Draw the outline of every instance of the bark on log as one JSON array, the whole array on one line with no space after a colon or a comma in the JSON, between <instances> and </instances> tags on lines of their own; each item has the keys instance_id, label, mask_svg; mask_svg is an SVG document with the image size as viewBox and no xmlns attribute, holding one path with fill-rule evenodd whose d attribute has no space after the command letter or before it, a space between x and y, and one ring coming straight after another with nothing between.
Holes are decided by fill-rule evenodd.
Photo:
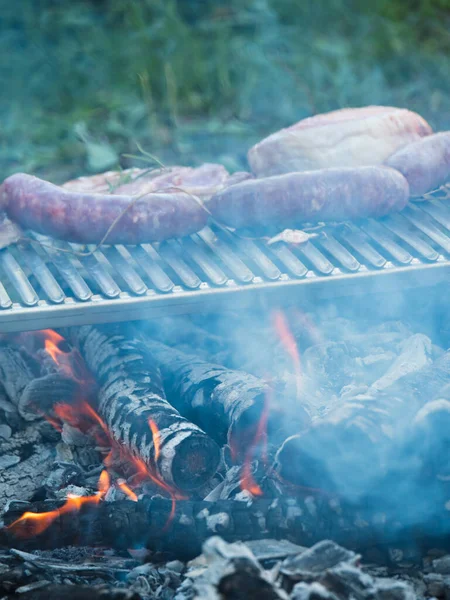
<instances>
[{"instance_id":1,"label":"bark on log","mask_svg":"<svg viewBox=\"0 0 450 600\"><path fill-rule=\"evenodd\" d=\"M277 455L278 471L283 479L302 486L325 489L332 492L359 494L366 492L368 487L378 485L390 468L395 467L406 457L405 446L410 448L409 464L420 453L420 447L408 443L414 431L411 425L416 414L426 402L438 397L441 389L450 382L450 351L447 351L432 364L399 379L385 389L347 401L307 431L286 440Z\"/></svg>"},{"instance_id":2,"label":"bark on log","mask_svg":"<svg viewBox=\"0 0 450 600\"><path fill-rule=\"evenodd\" d=\"M99 386L97 411L105 423L114 441L123 446L134 456L144 462L150 470L156 473L157 477L170 486L183 490L194 489L206 483L215 474L220 458L219 447L198 427L181 416L166 399L156 362L143 342L126 336L119 326L98 327L84 326L67 331L68 339L77 347ZM149 425L149 418L157 425L158 432L156 440Z\"/></svg>"},{"instance_id":3,"label":"bark on log","mask_svg":"<svg viewBox=\"0 0 450 600\"><path fill-rule=\"evenodd\" d=\"M146 547L152 550L165 551L183 559L198 555L205 540L213 535L219 535L229 542L263 538L286 539L298 544L308 546L323 539L331 539L359 552L375 547L399 547L412 543L426 547L449 547L450 517L445 507L445 494L432 490L433 501L419 507L413 505L384 511L379 503L362 502L358 505L345 504L336 497L319 497L259 499L250 504L231 500L215 502L195 501L178 501L172 515L172 501L159 497L145 498L135 503L128 501L105 502L95 506L85 504L79 512L60 515L41 535L26 538L24 529L6 528L23 514L25 507L12 505L4 517L5 526L0 532L0 546L20 548L26 550L61 547L67 545L109 546L120 550L136 547ZM32 503L25 509L31 512L43 512L55 509L62 504L53 501Z\"/></svg>"},{"instance_id":4,"label":"bark on log","mask_svg":"<svg viewBox=\"0 0 450 600\"><path fill-rule=\"evenodd\" d=\"M161 369L167 394L171 401L181 413L201 427L221 444L228 442L236 456L245 456L251 446L255 444L255 437L266 410L267 416L267 435L272 444L281 443L289 434L303 429L309 425L309 416L301 406L297 406L295 414L287 415L273 405L273 390L261 380L243 371L231 370L219 365L206 362L195 356L185 354L158 342L145 337L145 344Z\"/></svg>"}]
</instances>

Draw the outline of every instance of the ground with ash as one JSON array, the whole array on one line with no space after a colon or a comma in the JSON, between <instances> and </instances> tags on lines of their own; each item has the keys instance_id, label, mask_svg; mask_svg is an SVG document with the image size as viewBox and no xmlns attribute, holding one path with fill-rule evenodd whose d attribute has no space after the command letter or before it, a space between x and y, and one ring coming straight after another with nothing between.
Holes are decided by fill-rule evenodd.
<instances>
[{"instance_id":1,"label":"ground with ash","mask_svg":"<svg viewBox=\"0 0 450 600\"><path fill-rule=\"evenodd\" d=\"M294 308L265 315L248 313L171 318L123 325L91 326L4 336L0 340L0 497L3 521L0 531L0 587L3 597L48 598L279 598L308 599L450 597L448 453L450 416L450 359L448 331L436 307L410 295L402 321L385 314L348 315L338 303L307 313Z\"/></svg>"},{"instance_id":2,"label":"ground with ash","mask_svg":"<svg viewBox=\"0 0 450 600\"><path fill-rule=\"evenodd\" d=\"M29 553L15 549L0 553L0 584L3 598L17 597L49 600L55 598L80 599L149 600L153 598L183 600L196 598L208 600L220 599L341 600L354 597L363 600L413 600L417 598L447 598L450 592L450 557L433 550L417 564L406 561L392 562L388 565L361 563L360 556L328 540L322 541L310 548L303 548L285 541L261 540L245 544L240 542L229 544L219 537L212 537L204 544L203 553L188 563L177 560L165 561L163 557L154 555L139 559L120 555L111 550L69 547L58 551Z\"/></svg>"}]
</instances>

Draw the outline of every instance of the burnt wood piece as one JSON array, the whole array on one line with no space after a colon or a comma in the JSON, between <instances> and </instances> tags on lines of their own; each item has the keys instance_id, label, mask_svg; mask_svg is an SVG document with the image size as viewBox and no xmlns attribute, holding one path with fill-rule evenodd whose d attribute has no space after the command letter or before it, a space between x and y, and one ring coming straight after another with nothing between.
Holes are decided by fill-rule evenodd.
<instances>
[{"instance_id":1,"label":"burnt wood piece","mask_svg":"<svg viewBox=\"0 0 450 600\"><path fill-rule=\"evenodd\" d=\"M16 345L13 341L4 340L0 344L0 386L21 417L28 421L36 420L45 415L50 415L54 404L62 401L68 403L81 396L81 390L85 387L56 364L47 352L43 350L32 356L25 348ZM88 394L83 394L84 398Z\"/></svg>"},{"instance_id":2,"label":"burnt wood piece","mask_svg":"<svg viewBox=\"0 0 450 600\"><path fill-rule=\"evenodd\" d=\"M45 440L41 434L42 424L32 423L13 435L7 440L0 438L0 509L3 509L7 502L13 499L31 500L36 492L40 489L51 470L55 457L55 449L54 444Z\"/></svg>"},{"instance_id":3,"label":"burnt wood piece","mask_svg":"<svg viewBox=\"0 0 450 600\"><path fill-rule=\"evenodd\" d=\"M414 435L413 421L416 414L426 402L438 397L442 388L450 382L450 351L446 351L432 364L402 377L384 389L357 396L345 402L305 432L287 439L277 453L277 466L280 475L283 479L298 485L349 494L361 494L371 486L375 486L386 474L388 468L398 466L400 453L405 457L404 447L408 447L410 452L408 464L419 455L421 446L407 443Z\"/></svg>"},{"instance_id":4,"label":"burnt wood piece","mask_svg":"<svg viewBox=\"0 0 450 600\"><path fill-rule=\"evenodd\" d=\"M98 586L78 585L69 584L63 585L52 584L46 585L39 589L34 589L30 591L21 590L20 598L24 600L119 600L141 600L143 596L131 590L120 589L110 586L106 586L102 585Z\"/></svg>"},{"instance_id":5,"label":"burnt wood piece","mask_svg":"<svg viewBox=\"0 0 450 600\"><path fill-rule=\"evenodd\" d=\"M215 474L220 458L220 451L215 442L198 427L181 416L166 399L156 361L143 341L127 336L119 326L96 327L84 326L68 330L68 339L77 347L99 386L97 411L106 424L113 440L118 444L125 447L134 457L144 462L148 469L168 486L183 490L191 490L203 485ZM149 419L156 425L159 433L154 435L150 427Z\"/></svg>"},{"instance_id":6,"label":"burnt wood piece","mask_svg":"<svg viewBox=\"0 0 450 600\"><path fill-rule=\"evenodd\" d=\"M269 441L281 443L291 433L301 430L309 425L309 416L301 405L296 405L294 414L286 414L271 388L263 381L243 371L231 370L223 366L207 362L195 356L185 354L158 342L145 337L145 344L158 364L162 374L167 395L176 408L185 416L200 426L220 443L228 442L235 456L244 456L254 444L262 418L267 414L267 430Z\"/></svg>"},{"instance_id":7,"label":"burnt wood piece","mask_svg":"<svg viewBox=\"0 0 450 600\"><path fill-rule=\"evenodd\" d=\"M323 539L331 539L359 552L378 546L397 547L413 542L419 547L449 547L450 519L449 512L445 508L445 494L431 489L428 504L410 502L411 498L400 498L405 505L399 513L384 511L379 502L361 502L357 505L345 504L336 497L306 496L302 498L258 499L251 503L228 500L212 502L186 500L177 502L172 514L172 501L157 496L133 502L126 500L83 506L80 511L61 515L40 535L26 537L26 530L19 526L7 528L27 510L31 512L46 512L60 507L62 503L54 501L34 502L24 508L23 502L16 506L12 503L3 518L6 527L0 530L0 546L30 550L75 545L109 546L120 550L144 546L152 550L168 552L183 560L198 555L205 540L214 535L219 535L229 542L264 538L287 539L297 544L309 546Z\"/></svg>"},{"instance_id":8,"label":"burnt wood piece","mask_svg":"<svg viewBox=\"0 0 450 600\"><path fill-rule=\"evenodd\" d=\"M27 418L28 415L23 414L19 406L22 397L27 386L37 377L39 377L39 366L26 352L17 347L6 339L0 340L0 385L5 395L22 417ZM37 411L34 411L29 420L39 418Z\"/></svg>"}]
</instances>

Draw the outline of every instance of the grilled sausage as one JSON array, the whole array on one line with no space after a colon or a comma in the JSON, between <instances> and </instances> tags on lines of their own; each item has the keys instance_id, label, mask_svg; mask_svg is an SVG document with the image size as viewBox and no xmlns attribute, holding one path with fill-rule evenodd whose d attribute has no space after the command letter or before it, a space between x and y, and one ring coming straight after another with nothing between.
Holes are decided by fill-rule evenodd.
<instances>
[{"instance_id":1,"label":"grilled sausage","mask_svg":"<svg viewBox=\"0 0 450 600\"><path fill-rule=\"evenodd\" d=\"M411 196L419 196L436 189L450 180L450 131L447 131L428 136L418 141L408 144L393 154L387 159L385 164L400 171L409 182Z\"/></svg>"},{"instance_id":2,"label":"grilled sausage","mask_svg":"<svg viewBox=\"0 0 450 600\"><path fill-rule=\"evenodd\" d=\"M0 189L0 208L4 208L10 218L23 227L64 240L79 243L99 243L115 220L131 203L135 201L116 224L110 233L105 243L114 244L134 244L165 240L169 238L183 236L200 230L206 225L208 215L199 202L189 195L182 192L174 193L150 193L138 199L130 195L115 195L69 192L48 182L26 174L19 173L6 178Z\"/></svg>"},{"instance_id":3,"label":"grilled sausage","mask_svg":"<svg viewBox=\"0 0 450 600\"><path fill-rule=\"evenodd\" d=\"M303 222L329 221L382 216L394 211L399 211L407 204L409 193L407 181L399 172L387 167L361 167L357 168L328 169L298 173L292 173L260 179L250 180L230 187L216 194L208 203L208 208L217 219L232 227L272 226L281 227L292 227Z\"/></svg>"}]
</instances>

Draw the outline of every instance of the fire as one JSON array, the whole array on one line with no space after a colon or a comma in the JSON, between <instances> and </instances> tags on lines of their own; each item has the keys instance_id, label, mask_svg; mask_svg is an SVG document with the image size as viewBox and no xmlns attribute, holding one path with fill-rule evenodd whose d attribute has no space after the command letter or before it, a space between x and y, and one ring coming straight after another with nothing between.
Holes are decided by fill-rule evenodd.
<instances>
[{"instance_id":1,"label":"fire","mask_svg":"<svg viewBox=\"0 0 450 600\"><path fill-rule=\"evenodd\" d=\"M161 478L158 471L158 462L161 452L161 435L156 422L149 417L148 424L151 432L154 449L154 457L151 465L146 464L143 460L135 456L112 437L107 425L93 407L84 398L79 398L76 403L70 404L61 402L54 405L53 409L56 419L47 415L43 415L57 430L62 431L61 424L64 422L94 436L99 446L110 446L110 450L103 460L105 467L110 468L113 462L113 456L119 456L124 460L133 464L137 471L137 482L150 480L167 493L172 502L171 510L164 529L168 528L174 517L177 500L186 498ZM94 496L84 497L68 496L66 503L59 509L45 513L33 513L27 512L10 526L15 530L19 527L26 528L27 535L39 535L60 515L78 510L85 503L98 503L108 490L111 484L109 473L105 469L100 476L98 491ZM46 351L64 373L82 383L87 383L91 378L75 349L68 350L64 348L65 341L63 337L51 329L38 332L39 345L44 345ZM118 479L115 484L134 501L138 501L137 495L123 479ZM95 424L99 428L92 428Z\"/></svg>"},{"instance_id":2,"label":"fire","mask_svg":"<svg viewBox=\"0 0 450 600\"><path fill-rule=\"evenodd\" d=\"M154 447L154 454L155 462L157 462L159 458L160 454L160 433L156 424L150 417L148 421L152 434L153 441Z\"/></svg>"},{"instance_id":3,"label":"fire","mask_svg":"<svg viewBox=\"0 0 450 600\"><path fill-rule=\"evenodd\" d=\"M263 491L253 478L251 466L252 460L253 457L257 448L262 445L261 457L265 462L267 459L267 426L269 411L269 395L267 394L265 398L265 403L257 427L254 438L246 455L242 469L240 484L242 490L248 491L254 496L263 496Z\"/></svg>"},{"instance_id":4,"label":"fire","mask_svg":"<svg viewBox=\"0 0 450 600\"><path fill-rule=\"evenodd\" d=\"M273 314L273 323L282 343L293 362L295 375L297 398L300 398L302 390L302 373L300 356L296 341L290 329L288 321L285 315L282 311L275 311Z\"/></svg>"},{"instance_id":5,"label":"fire","mask_svg":"<svg viewBox=\"0 0 450 600\"><path fill-rule=\"evenodd\" d=\"M85 497L68 494L67 499L64 505L58 509L42 513L25 512L21 517L8 526L18 537L29 537L38 535L44 532L51 524L56 519L67 513L78 512L84 504L98 504L109 489L109 476L106 471L102 471L99 480L98 487L99 491L95 495Z\"/></svg>"},{"instance_id":6,"label":"fire","mask_svg":"<svg viewBox=\"0 0 450 600\"><path fill-rule=\"evenodd\" d=\"M117 481L117 485L132 501L137 502L138 502L138 498L134 491L131 489L123 479L118 479Z\"/></svg>"},{"instance_id":7,"label":"fire","mask_svg":"<svg viewBox=\"0 0 450 600\"><path fill-rule=\"evenodd\" d=\"M63 337L53 330L49 329L41 331L45 335L44 346L46 350L50 355L53 359L56 364L60 365L60 356L67 353L60 349L58 344L65 341Z\"/></svg>"}]
</instances>

